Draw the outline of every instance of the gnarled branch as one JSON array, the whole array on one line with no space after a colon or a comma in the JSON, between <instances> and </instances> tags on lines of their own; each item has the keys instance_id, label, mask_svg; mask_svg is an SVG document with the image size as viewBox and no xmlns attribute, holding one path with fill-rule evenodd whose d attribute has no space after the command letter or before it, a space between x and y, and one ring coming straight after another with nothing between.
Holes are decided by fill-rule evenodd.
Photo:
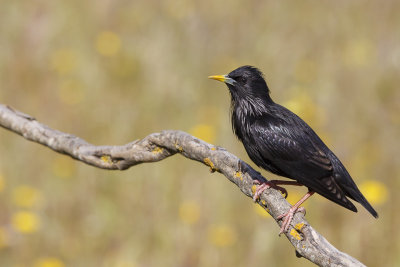
<instances>
[{"instance_id":1,"label":"gnarled branch","mask_svg":"<svg viewBox=\"0 0 400 267\"><path fill-rule=\"evenodd\" d=\"M168 130L151 134L140 140L137 140L122 146L95 146L75 136L52 129L45 125L40 123L32 117L0 103L0 126L21 135L27 139L44 145L57 152L68 155L75 159L98 168L117 170L124 170L132 166L142 163L159 161L176 154L180 154L187 158L200 162L210 167L212 172L216 171L221 173L232 182L247 196L251 198L254 191L254 180L266 180L260 174L238 158L224 149L207 143L181 131ZM340 251L330 244L324 237L314 230L301 213L297 213L294 217L292 224L286 236L295 248L297 254L320 266L365 266L352 257ZM268 189L262 194L258 203L281 225L281 221L276 218L289 210L290 205L279 192L273 189Z\"/></svg>"}]
</instances>

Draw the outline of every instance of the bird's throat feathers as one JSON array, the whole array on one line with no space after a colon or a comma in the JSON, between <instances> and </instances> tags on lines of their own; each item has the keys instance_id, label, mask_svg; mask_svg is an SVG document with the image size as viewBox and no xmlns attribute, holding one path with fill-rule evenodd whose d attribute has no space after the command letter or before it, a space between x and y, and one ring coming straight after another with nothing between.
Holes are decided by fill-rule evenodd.
<instances>
[{"instance_id":1,"label":"bird's throat feathers","mask_svg":"<svg viewBox=\"0 0 400 267\"><path fill-rule=\"evenodd\" d=\"M270 102L269 100L251 96L239 97L232 96L231 106L232 112L233 113L242 114L243 116L250 117L260 116L268 110L268 107L272 101L269 97Z\"/></svg>"},{"instance_id":2,"label":"bird's throat feathers","mask_svg":"<svg viewBox=\"0 0 400 267\"><path fill-rule=\"evenodd\" d=\"M236 97L232 95L231 104L231 111L232 127L234 132L240 140L243 135L247 131L253 121L269 112L270 106L273 102L270 97L262 99L254 96Z\"/></svg>"}]
</instances>

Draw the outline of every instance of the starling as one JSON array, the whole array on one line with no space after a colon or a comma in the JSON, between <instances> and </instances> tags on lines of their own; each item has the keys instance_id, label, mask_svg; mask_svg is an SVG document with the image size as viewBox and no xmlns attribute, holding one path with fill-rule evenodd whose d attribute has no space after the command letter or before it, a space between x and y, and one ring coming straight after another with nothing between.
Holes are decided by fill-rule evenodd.
<instances>
[{"instance_id":1,"label":"starling","mask_svg":"<svg viewBox=\"0 0 400 267\"><path fill-rule=\"evenodd\" d=\"M309 190L287 213L280 215L277 219L284 219L279 233L287 232L294 215L297 211L305 211L300 205L316 192L326 198L350 210L357 212L356 207L348 198L358 202L377 218L378 214L362 194L342 163L324 143L306 122L289 110L273 101L270 96L270 92L262 73L257 68L250 66L242 66L225 75L210 76L209 78L224 82L228 86L231 97L231 116L233 132L242 143L251 160L260 167L275 174L295 180L296 181L286 181L274 180L263 183L258 186L253 198L255 201L266 188L274 187L284 192L287 191L278 185L284 184L289 185L305 185Z\"/></svg>"}]
</instances>

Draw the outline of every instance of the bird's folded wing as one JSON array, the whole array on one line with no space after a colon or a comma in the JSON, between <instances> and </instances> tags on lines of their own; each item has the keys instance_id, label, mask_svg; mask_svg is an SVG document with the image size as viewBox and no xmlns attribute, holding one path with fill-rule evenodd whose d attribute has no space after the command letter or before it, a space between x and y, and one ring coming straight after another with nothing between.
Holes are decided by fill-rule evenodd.
<instances>
[{"instance_id":1,"label":"bird's folded wing","mask_svg":"<svg viewBox=\"0 0 400 267\"><path fill-rule=\"evenodd\" d=\"M285 174L290 178L294 179L331 200L352 210L356 209L352 203L347 199L345 194L334 178L334 172L332 164L327 154L324 152L323 143L313 131L314 136L310 136L310 132L301 132L301 128L291 129L284 124L274 125L258 122L253 125L254 143L259 152L258 155L263 162L268 162Z\"/></svg>"},{"instance_id":2,"label":"bird's folded wing","mask_svg":"<svg viewBox=\"0 0 400 267\"><path fill-rule=\"evenodd\" d=\"M277 126L269 124L264 124L261 122L257 122L252 127L255 145L260 149L260 156L264 157L266 161L271 161L286 173L291 176L307 179L314 178L314 179L326 177L332 175L333 168L330 160L322 148L318 147L317 142L312 140L309 135L302 132L299 128L294 130L287 127L283 124ZM315 135L312 139L319 138Z\"/></svg>"}]
</instances>

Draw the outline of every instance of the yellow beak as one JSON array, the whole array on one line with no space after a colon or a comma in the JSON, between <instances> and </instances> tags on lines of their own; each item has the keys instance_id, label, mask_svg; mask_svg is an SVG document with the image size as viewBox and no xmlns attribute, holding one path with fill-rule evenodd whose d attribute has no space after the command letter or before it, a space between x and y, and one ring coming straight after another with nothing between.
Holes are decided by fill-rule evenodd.
<instances>
[{"instance_id":1,"label":"yellow beak","mask_svg":"<svg viewBox=\"0 0 400 267\"><path fill-rule=\"evenodd\" d=\"M216 80L218 81L225 82L227 78L226 75L212 75L214 76L210 76L207 78Z\"/></svg>"},{"instance_id":2,"label":"yellow beak","mask_svg":"<svg viewBox=\"0 0 400 267\"><path fill-rule=\"evenodd\" d=\"M213 75L215 76L210 76L207 78L212 79L219 81L229 84L233 85L235 82L236 81L226 75Z\"/></svg>"}]
</instances>

